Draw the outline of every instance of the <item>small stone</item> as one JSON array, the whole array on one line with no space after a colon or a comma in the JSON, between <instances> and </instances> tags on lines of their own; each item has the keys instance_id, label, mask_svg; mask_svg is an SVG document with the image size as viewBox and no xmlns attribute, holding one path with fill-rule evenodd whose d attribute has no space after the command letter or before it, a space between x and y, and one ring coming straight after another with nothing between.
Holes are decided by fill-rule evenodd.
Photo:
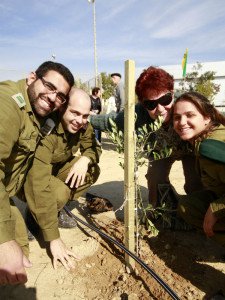
<instances>
[{"instance_id":1,"label":"small stone","mask_svg":"<svg viewBox=\"0 0 225 300\"><path fill-rule=\"evenodd\" d=\"M175 254L174 256L173 254L171 257L171 262L173 262L176 258Z\"/></svg>"},{"instance_id":2,"label":"small stone","mask_svg":"<svg viewBox=\"0 0 225 300\"><path fill-rule=\"evenodd\" d=\"M138 298L137 294L133 293L129 295L128 296L128 300L139 300L139 296Z\"/></svg>"},{"instance_id":3,"label":"small stone","mask_svg":"<svg viewBox=\"0 0 225 300\"><path fill-rule=\"evenodd\" d=\"M105 258L104 257L101 261L101 265L107 264L105 263L107 262Z\"/></svg>"}]
</instances>

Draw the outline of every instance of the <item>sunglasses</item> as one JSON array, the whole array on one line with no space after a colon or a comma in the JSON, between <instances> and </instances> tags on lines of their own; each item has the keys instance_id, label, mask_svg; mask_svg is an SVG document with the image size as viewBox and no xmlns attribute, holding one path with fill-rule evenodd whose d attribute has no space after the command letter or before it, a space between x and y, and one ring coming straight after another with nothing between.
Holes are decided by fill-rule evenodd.
<instances>
[{"instance_id":1,"label":"sunglasses","mask_svg":"<svg viewBox=\"0 0 225 300\"><path fill-rule=\"evenodd\" d=\"M155 109L158 105L159 104L163 106L167 106L168 105L172 102L173 98L172 94L170 93L168 93L159 98L155 100L147 99L145 99L142 103L144 107L148 110L150 110L150 111Z\"/></svg>"}]
</instances>

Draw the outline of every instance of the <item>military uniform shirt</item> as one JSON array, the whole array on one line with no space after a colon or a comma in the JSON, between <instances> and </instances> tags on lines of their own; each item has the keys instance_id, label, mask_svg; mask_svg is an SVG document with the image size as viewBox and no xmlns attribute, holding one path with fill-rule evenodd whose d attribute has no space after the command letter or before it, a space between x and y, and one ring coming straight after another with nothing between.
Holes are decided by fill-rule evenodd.
<instances>
[{"instance_id":1,"label":"military uniform shirt","mask_svg":"<svg viewBox=\"0 0 225 300\"><path fill-rule=\"evenodd\" d=\"M197 157L198 169L199 170L202 182L206 189L212 191L216 195L216 199L210 204L212 211L218 218L225 217L225 164L216 160L208 158L204 156L199 153L199 149L200 143L198 142L195 149ZM223 142L225 143L225 126L221 125L214 130L206 139L212 139ZM225 151L224 154L225 156Z\"/></svg>"},{"instance_id":2,"label":"military uniform shirt","mask_svg":"<svg viewBox=\"0 0 225 300\"><path fill-rule=\"evenodd\" d=\"M40 125L33 112L29 101L26 89L26 83L24 79L17 82L10 81L0 82L0 101L1 105L0 114L0 191L0 243L15 239L15 220L12 219L9 197L15 195L19 190L23 181L29 162L34 153L37 141Z\"/></svg>"}]
</instances>

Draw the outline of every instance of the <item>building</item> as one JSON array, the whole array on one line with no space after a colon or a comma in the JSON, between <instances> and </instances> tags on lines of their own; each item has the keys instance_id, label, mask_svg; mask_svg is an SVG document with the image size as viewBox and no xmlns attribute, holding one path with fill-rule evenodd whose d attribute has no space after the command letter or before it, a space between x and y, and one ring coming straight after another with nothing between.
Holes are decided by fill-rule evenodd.
<instances>
[{"instance_id":1,"label":"building","mask_svg":"<svg viewBox=\"0 0 225 300\"><path fill-rule=\"evenodd\" d=\"M217 108L218 106L218 109L223 110L225 109L225 61L218 61L216 62L207 62L201 63L202 66L201 73L204 73L208 71L212 71L215 72L215 78L214 82L219 85L220 85L220 89L219 93L215 96L214 103ZM179 88L179 83L182 78L182 69L181 64L179 65L173 65L161 66L161 68L165 70L169 73L174 76L175 82L175 89ZM191 72L193 71L192 67L197 64L187 64L187 73Z\"/></svg>"}]
</instances>

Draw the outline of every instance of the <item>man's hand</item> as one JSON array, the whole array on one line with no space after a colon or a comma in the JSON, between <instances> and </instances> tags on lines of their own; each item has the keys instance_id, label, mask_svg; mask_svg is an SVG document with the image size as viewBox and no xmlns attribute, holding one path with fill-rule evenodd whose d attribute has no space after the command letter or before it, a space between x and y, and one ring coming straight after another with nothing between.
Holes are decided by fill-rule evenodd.
<instances>
[{"instance_id":1,"label":"man's hand","mask_svg":"<svg viewBox=\"0 0 225 300\"><path fill-rule=\"evenodd\" d=\"M84 184L85 177L88 169L88 165L90 161L89 157L81 156L79 160L75 163L68 174L67 179L66 177L65 183L67 183L71 180L70 184L70 188L78 188L79 186Z\"/></svg>"},{"instance_id":2,"label":"man's hand","mask_svg":"<svg viewBox=\"0 0 225 300\"><path fill-rule=\"evenodd\" d=\"M0 285L11 284L23 284L28 281L27 280L27 275L25 269L25 267L31 267L32 265L25 255L23 253L21 248L17 243L15 240L11 240L4 243L0 244Z\"/></svg>"},{"instance_id":3,"label":"man's hand","mask_svg":"<svg viewBox=\"0 0 225 300\"><path fill-rule=\"evenodd\" d=\"M50 248L53 258L53 265L54 269L57 269L57 261L60 261L63 265L68 271L71 269L75 268L74 262L73 261L71 257L73 257L78 260L80 259L80 258L76 256L73 252L67 249L61 238L59 238L50 242Z\"/></svg>"},{"instance_id":4,"label":"man's hand","mask_svg":"<svg viewBox=\"0 0 225 300\"><path fill-rule=\"evenodd\" d=\"M212 237L214 234L213 230L213 226L214 226L218 219L213 213L210 206L209 207L205 215L203 225L203 229L205 233L208 237Z\"/></svg>"}]
</instances>

